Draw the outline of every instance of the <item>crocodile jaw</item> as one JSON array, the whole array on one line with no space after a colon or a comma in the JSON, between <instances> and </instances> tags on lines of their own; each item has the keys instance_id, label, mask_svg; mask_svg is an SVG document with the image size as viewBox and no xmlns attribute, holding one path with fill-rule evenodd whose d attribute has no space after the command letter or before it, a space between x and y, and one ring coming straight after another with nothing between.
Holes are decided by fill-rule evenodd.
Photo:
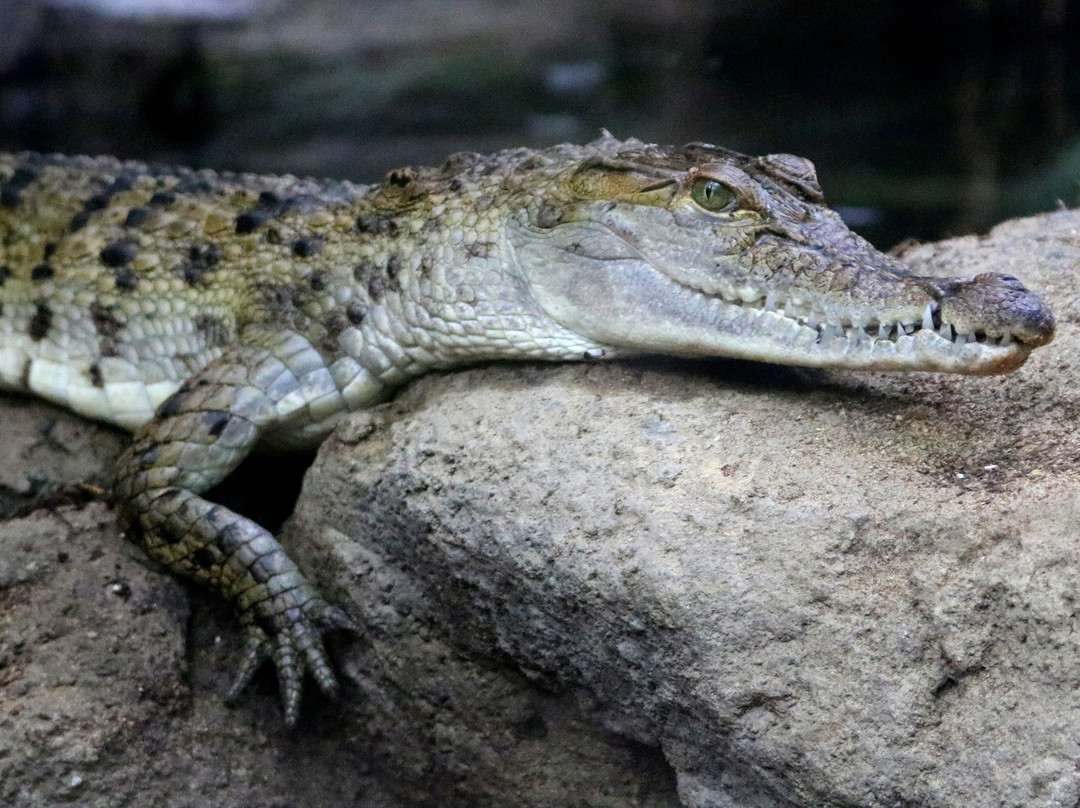
<instances>
[{"instance_id":1,"label":"crocodile jaw","mask_svg":"<svg viewBox=\"0 0 1080 808\"><path fill-rule=\"evenodd\" d=\"M1034 348L1052 340L1054 324L1048 308L1014 279L989 273L972 280L924 278L875 250L845 228L849 266L831 265L823 272L791 272L783 262L772 267L767 280L753 272L754 246L739 255L672 261L672 253L635 237L624 221L614 229L603 214L541 231L519 223L509 229L516 270L524 279L537 306L560 325L623 354L628 352L727 357L812 367L891 371L930 371L980 375L1003 373L1021 366ZM800 245L780 245L790 251L793 265L808 255ZM827 283L814 284L825 276L842 289L830 292Z\"/></svg>"},{"instance_id":2,"label":"crocodile jaw","mask_svg":"<svg viewBox=\"0 0 1080 808\"><path fill-rule=\"evenodd\" d=\"M937 317L940 308L928 302L917 317L908 309L882 315L893 325L868 324L861 327L824 322L811 323L812 318L797 312L801 307L771 308L735 301L679 284L644 261L625 260L606 261L581 272L564 272L555 261L532 276L531 291L538 305L562 326L621 353L659 353L690 356L718 356L811 367L890 371L932 371L979 375L1003 373L1021 366L1036 345L1049 340L1022 342L1014 336L963 338ZM528 245L520 249L528 256Z\"/></svg>"},{"instance_id":3,"label":"crocodile jaw","mask_svg":"<svg viewBox=\"0 0 1080 808\"><path fill-rule=\"evenodd\" d=\"M900 314L861 327L817 320L801 314L790 315L782 308L771 309L726 301L721 297L692 291L691 308L703 309L706 326L686 328L667 326L671 338L683 341L681 353L698 356L713 355L811 367L882 371L928 371L980 375L1007 373L1023 364L1038 343L1022 342L1014 336L958 335L948 323L941 323L938 305L928 303L920 317L912 318Z\"/></svg>"}]
</instances>

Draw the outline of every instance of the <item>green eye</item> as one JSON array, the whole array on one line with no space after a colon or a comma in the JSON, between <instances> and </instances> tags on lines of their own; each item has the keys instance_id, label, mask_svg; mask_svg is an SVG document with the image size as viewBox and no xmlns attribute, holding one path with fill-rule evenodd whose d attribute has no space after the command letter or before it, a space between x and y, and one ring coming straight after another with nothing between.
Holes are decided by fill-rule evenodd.
<instances>
[{"instance_id":1,"label":"green eye","mask_svg":"<svg viewBox=\"0 0 1080 808\"><path fill-rule=\"evenodd\" d=\"M733 207L736 200L735 193L727 186L715 180L700 178L694 181L691 190L691 195L694 201L705 210L716 212L724 211Z\"/></svg>"}]
</instances>

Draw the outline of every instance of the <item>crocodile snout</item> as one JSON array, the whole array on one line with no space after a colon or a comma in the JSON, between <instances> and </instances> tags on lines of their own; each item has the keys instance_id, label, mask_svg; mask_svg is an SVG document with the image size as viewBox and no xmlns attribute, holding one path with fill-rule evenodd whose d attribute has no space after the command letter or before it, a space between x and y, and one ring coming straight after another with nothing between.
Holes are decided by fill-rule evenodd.
<instances>
[{"instance_id":1,"label":"crocodile snout","mask_svg":"<svg viewBox=\"0 0 1080 808\"><path fill-rule=\"evenodd\" d=\"M989 272L980 274L970 279L948 279L926 278L928 288L937 300L941 322L950 324L956 333L1003 337L1007 335L1028 346L1037 347L1049 343L1054 338L1055 324L1052 312L1039 296L1026 288L1021 281L1010 275Z\"/></svg>"}]
</instances>

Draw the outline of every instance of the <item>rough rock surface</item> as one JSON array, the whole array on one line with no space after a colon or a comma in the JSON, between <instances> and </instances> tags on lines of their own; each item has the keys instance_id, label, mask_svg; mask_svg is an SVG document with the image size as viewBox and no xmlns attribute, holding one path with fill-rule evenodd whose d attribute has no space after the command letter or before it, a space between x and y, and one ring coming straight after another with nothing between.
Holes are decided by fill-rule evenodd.
<instances>
[{"instance_id":1,"label":"rough rock surface","mask_svg":"<svg viewBox=\"0 0 1080 808\"><path fill-rule=\"evenodd\" d=\"M230 712L220 705L239 642L223 608L201 605L122 542L102 504L68 505L61 496L0 525L0 804L170 805L799 806L1074 806L1080 803L1080 643L1077 624L1080 511L1077 271L1080 267L1080 211L1004 223L988 236L909 248L904 257L922 270L950 274L1007 271L1044 292L1059 319L1059 338L1013 375L992 378L826 373L734 363L641 361L608 365L487 367L419 381L388 406L355 416L321 450L283 537L328 596L351 608L370 628L362 641L336 643L350 691L344 706L309 698L300 731L284 733L269 675ZM24 504L46 481L64 486L104 468L123 438L26 399L0 399L0 495Z\"/></svg>"}]
</instances>

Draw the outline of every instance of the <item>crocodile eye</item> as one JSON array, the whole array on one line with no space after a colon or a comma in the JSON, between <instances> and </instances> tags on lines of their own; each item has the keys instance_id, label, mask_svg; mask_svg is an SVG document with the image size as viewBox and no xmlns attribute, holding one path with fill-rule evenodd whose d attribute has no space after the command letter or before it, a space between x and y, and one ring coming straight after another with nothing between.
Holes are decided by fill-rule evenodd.
<instances>
[{"instance_id":1,"label":"crocodile eye","mask_svg":"<svg viewBox=\"0 0 1080 808\"><path fill-rule=\"evenodd\" d=\"M691 195L694 201L705 210L713 212L721 212L733 208L736 201L736 195L729 187L715 180L704 178L697 178L691 188Z\"/></svg>"}]
</instances>

